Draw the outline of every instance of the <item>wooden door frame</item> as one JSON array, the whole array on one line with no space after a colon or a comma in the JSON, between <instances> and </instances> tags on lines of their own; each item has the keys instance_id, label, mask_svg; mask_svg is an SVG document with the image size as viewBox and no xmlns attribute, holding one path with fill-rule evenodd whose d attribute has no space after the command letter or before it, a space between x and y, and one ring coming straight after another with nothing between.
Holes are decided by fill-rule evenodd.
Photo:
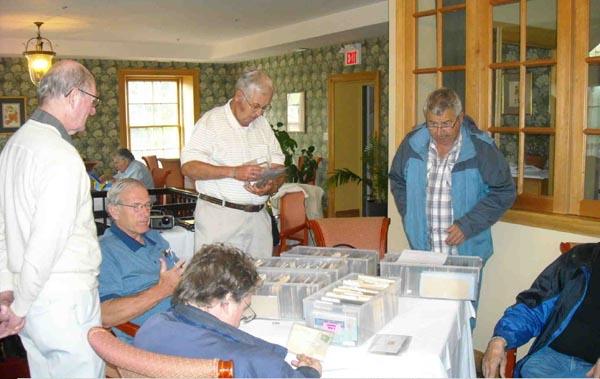
<instances>
[{"instance_id":1,"label":"wooden door frame","mask_svg":"<svg viewBox=\"0 0 600 379\"><path fill-rule=\"evenodd\" d=\"M380 94L381 88L379 71L365 71L363 72L330 75L327 80L328 92L328 172L330 176L335 168L335 142L335 133L334 129L335 121L335 85L341 83L364 82L374 82L374 131L380 134L380 113L381 109L380 100ZM328 191L328 208L327 213L328 217L335 217L335 188L331 187Z\"/></svg>"}]
</instances>

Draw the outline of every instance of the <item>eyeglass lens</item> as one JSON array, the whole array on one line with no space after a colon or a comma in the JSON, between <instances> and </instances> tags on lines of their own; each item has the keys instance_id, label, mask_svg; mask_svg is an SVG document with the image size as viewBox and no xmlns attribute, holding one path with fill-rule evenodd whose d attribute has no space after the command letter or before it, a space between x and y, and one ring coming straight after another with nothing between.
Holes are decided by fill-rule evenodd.
<instances>
[{"instance_id":1,"label":"eyeglass lens","mask_svg":"<svg viewBox=\"0 0 600 379\"><path fill-rule=\"evenodd\" d=\"M260 110L264 113L269 111L271 109L271 105L269 104L262 106L259 104L255 103L251 103L245 93L243 94L244 98L248 104L255 112Z\"/></svg>"},{"instance_id":2,"label":"eyeglass lens","mask_svg":"<svg viewBox=\"0 0 600 379\"><path fill-rule=\"evenodd\" d=\"M152 203L146 203L144 204L138 203L134 204L130 204L132 205L124 204L119 204L119 205L131 208L138 212L142 210L151 210L152 206Z\"/></svg>"},{"instance_id":3,"label":"eyeglass lens","mask_svg":"<svg viewBox=\"0 0 600 379\"><path fill-rule=\"evenodd\" d=\"M255 312L250 305L244 301L243 302L246 306L243 312L242 316L240 320L245 323L247 323L255 319L257 316Z\"/></svg>"}]
</instances>

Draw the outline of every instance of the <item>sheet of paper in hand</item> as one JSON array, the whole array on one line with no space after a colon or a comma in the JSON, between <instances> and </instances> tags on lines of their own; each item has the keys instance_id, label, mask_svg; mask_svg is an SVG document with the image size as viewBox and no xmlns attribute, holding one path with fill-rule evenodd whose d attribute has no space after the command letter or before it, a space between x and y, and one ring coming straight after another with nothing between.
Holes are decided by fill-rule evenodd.
<instances>
[{"instance_id":1,"label":"sheet of paper in hand","mask_svg":"<svg viewBox=\"0 0 600 379\"><path fill-rule=\"evenodd\" d=\"M287 347L289 351L298 354L304 354L312 358L320 360L324 360L329 346L333 338L333 332L312 328L299 324L295 323L292 327L289 335Z\"/></svg>"},{"instance_id":2,"label":"sheet of paper in hand","mask_svg":"<svg viewBox=\"0 0 600 379\"><path fill-rule=\"evenodd\" d=\"M270 167L270 162L268 158L264 157L260 157L247 162L246 162L241 165L246 166L259 166L263 168L267 168Z\"/></svg>"}]
</instances>

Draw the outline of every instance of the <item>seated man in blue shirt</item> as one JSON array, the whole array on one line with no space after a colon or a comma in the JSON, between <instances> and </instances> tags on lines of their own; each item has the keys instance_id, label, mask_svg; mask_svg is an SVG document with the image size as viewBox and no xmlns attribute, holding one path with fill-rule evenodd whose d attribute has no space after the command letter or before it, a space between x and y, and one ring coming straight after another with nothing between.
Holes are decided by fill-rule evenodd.
<instances>
[{"instance_id":1,"label":"seated man in blue shirt","mask_svg":"<svg viewBox=\"0 0 600 379\"><path fill-rule=\"evenodd\" d=\"M146 188L154 188L155 186L151 172L145 164L136 160L134 156L128 148L121 148L115 152L113 156L113 164L117 171L117 172L111 182L121 179L128 178L136 179L142 182Z\"/></svg>"},{"instance_id":2,"label":"seated man in blue shirt","mask_svg":"<svg viewBox=\"0 0 600 379\"><path fill-rule=\"evenodd\" d=\"M169 244L157 231L149 228L151 203L149 194L143 183L134 179L121 179L114 184L107 193L107 201L108 211L113 221L111 226L100 239L102 258L99 279L99 292L101 304L102 323L104 327L111 327L129 321L140 325L151 315L168 309L173 291L181 279L185 259L178 259L170 249ZM115 328L115 332L119 338L131 343L133 339Z\"/></svg>"}]
</instances>

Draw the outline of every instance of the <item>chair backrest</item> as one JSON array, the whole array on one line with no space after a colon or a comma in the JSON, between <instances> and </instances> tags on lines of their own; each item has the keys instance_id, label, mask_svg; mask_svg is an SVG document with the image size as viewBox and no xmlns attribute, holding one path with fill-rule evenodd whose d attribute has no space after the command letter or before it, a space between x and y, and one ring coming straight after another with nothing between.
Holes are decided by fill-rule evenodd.
<instances>
[{"instance_id":1,"label":"chair backrest","mask_svg":"<svg viewBox=\"0 0 600 379\"><path fill-rule=\"evenodd\" d=\"M287 239L299 241L299 244L305 246L308 241L308 231L305 201L305 194L301 191L296 192L289 192L282 196L280 200L280 231L281 247L280 251L287 251Z\"/></svg>"},{"instance_id":2,"label":"chair backrest","mask_svg":"<svg viewBox=\"0 0 600 379\"><path fill-rule=\"evenodd\" d=\"M334 247L335 245L342 244L350 245L359 249L371 249L379 251L380 258L382 259L387 250L387 236L390 219L386 217L351 217L349 218L325 218L312 220L308 220L308 224L314 235L316 245L323 247Z\"/></svg>"},{"instance_id":3,"label":"chair backrest","mask_svg":"<svg viewBox=\"0 0 600 379\"><path fill-rule=\"evenodd\" d=\"M116 366L121 377L156 378L166 378L203 377L207 378L224 377L232 377L233 369L233 362L216 359L202 359L186 358L149 352L135 347L120 340L105 329L100 327L94 327L88 331L88 341L97 354L108 363Z\"/></svg>"},{"instance_id":4,"label":"chair backrest","mask_svg":"<svg viewBox=\"0 0 600 379\"><path fill-rule=\"evenodd\" d=\"M310 184L314 185L316 180L318 166L321 161L322 161L322 157L314 157L314 159L317 165L317 167L314 171L312 175L312 179L305 184ZM303 156L299 156L298 161L298 169L301 170L304 162L304 158Z\"/></svg>"},{"instance_id":5,"label":"chair backrest","mask_svg":"<svg viewBox=\"0 0 600 379\"><path fill-rule=\"evenodd\" d=\"M118 329L124 333L134 338L136 334L140 327L140 326L129 321L115 326L113 327Z\"/></svg>"},{"instance_id":6,"label":"chair backrest","mask_svg":"<svg viewBox=\"0 0 600 379\"><path fill-rule=\"evenodd\" d=\"M179 158L158 158L164 169L170 170L170 174L166 177L166 187L173 187L183 189L184 187L184 177L181 171L181 164Z\"/></svg>"},{"instance_id":7,"label":"chair backrest","mask_svg":"<svg viewBox=\"0 0 600 379\"><path fill-rule=\"evenodd\" d=\"M160 168L153 168L151 171L153 179L154 184L154 188L164 188L166 184L166 180L171 171L166 169Z\"/></svg>"},{"instance_id":8,"label":"chair backrest","mask_svg":"<svg viewBox=\"0 0 600 379\"><path fill-rule=\"evenodd\" d=\"M154 155L150 155L152 156L142 156L142 158L146 164L149 170L152 172L153 169L158 168L159 168L158 160L156 156Z\"/></svg>"}]
</instances>

